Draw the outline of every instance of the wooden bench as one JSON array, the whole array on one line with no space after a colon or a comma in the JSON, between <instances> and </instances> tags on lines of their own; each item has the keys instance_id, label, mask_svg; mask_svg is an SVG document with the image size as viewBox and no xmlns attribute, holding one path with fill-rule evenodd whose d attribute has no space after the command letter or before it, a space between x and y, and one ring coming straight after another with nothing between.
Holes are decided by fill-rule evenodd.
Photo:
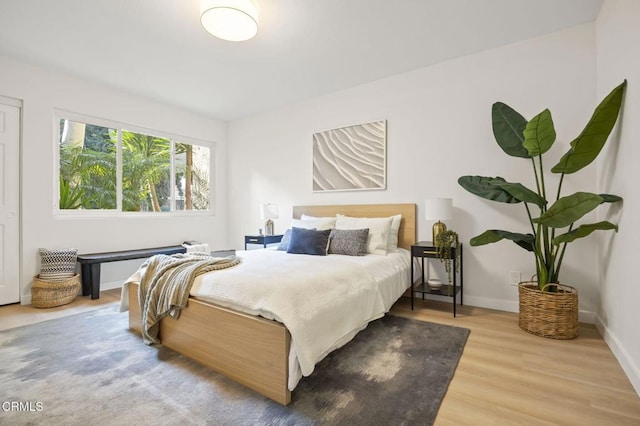
<instances>
[{"instance_id":1,"label":"wooden bench","mask_svg":"<svg viewBox=\"0 0 640 426\"><path fill-rule=\"evenodd\" d=\"M160 254L170 255L180 253L186 253L186 249L181 245L170 246L151 248L109 252L77 255L77 260L81 265L82 291L83 296L91 295L91 299L98 299L100 295L100 271L102 263L144 258Z\"/></svg>"}]
</instances>

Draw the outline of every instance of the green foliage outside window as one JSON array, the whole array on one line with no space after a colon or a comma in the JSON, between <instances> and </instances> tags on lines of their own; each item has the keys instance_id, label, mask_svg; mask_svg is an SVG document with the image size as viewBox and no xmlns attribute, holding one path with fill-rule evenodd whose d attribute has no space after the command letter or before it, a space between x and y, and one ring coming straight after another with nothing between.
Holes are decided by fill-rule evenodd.
<instances>
[{"instance_id":1,"label":"green foliage outside window","mask_svg":"<svg viewBox=\"0 0 640 426\"><path fill-rule=\"evenodd\" d=\"M63 210L117 210L117 152L118 134L120 131L122 144L122 212L167 212L172 210L171 200L172 140L124 130L115 129L61 119L59 146L60 159L59 168L60 191L59 208ZM175 172L174 183L175 210L209 210L209 147L176 142L173 159Z\"/></svg>"}]
</instances>

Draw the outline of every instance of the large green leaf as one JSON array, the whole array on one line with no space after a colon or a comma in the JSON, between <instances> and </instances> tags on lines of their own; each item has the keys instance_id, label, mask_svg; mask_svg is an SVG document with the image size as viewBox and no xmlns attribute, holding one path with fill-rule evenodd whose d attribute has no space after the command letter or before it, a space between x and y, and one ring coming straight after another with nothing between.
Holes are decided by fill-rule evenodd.
<instances>
[{"instance_id":1,"label":"large green leaf","mask_svg":"<svg viewBox=\"0 0 640 426\"><path fill-rule=\"evenodd\" d=\"M506 191L518 200L528 203L532 203L535 204L542 209L545 204L546 206L547 201L537 193L527 188L520 183L500 182L490 182L491 185L500 187Z\"/></svg>"},{"instance_id":2,"label":"large green leaf","mask_svg":"<svg viewBox=\"0 0 640 426\"><path fill-rule=\"evenodd\" d=\"M618 195L608 194L599 194L599 196L603 198L603 202L606 203L612 203L619 202L623 201L622 197L616 196Z\"/></svg>"},{"instance_id":3,"label":"large green leaf","mask_svg":"<svg viewBox=\"0 0 640 426\"><path fill-rule=\"evenodd\" d=\"M559 236L555 237L552 241L553 245L557 245L574 241L576 239L585 237L589 235L593 232L597 230L609 230L613 229L617 232L619 227L607 221L602 221L597 223L591 224L584 224L579 226L579 227Z\"/></svg>"},{"instance_id":4,"label":"large green leaf","mask_svg":"<svg viewBox=\"0 0 640 426\"><path fill-rule=\"evenodd\" d=\"M523 145L527 150L530 156L537 156L545 153L551 148L556 138L556 134L550 110L546 109L528 122L523 133L524 137Z\"/></svg>"},{"instance_id":5,"label":"large green leaf","mask_svg":"<svg viewBox=\"0 0 640 426\"><path fill-rule=\"evenodd\" d=\"M498 230L488 230L483 233L471 239L469 244L472 246L479 246L497 242L506 239L511 240L521 247L529 251L534 251L534 238L533 234L529 234L513 233L508 231Z\"/></svg>"},{"instance_id":6,"label":"large green leaf","mask_svg":"<svg viewBox=\"0 0 640 426\"><path fill-rule=\"evenodd\" d=\"M558 199L542 216L533 220L533 222L554 228L562 228L570 225L594 209L603 202L603 198L597 194L582 192L577 193Z\"/></svg>"},{"instance_id":7,"label":"large green leaf","mask_svg":"<svg viewBox=\"0 0 640 426\"><path fill-rule=\"evenodd\" d=\"M506 190L495 184L498 183L507 183L504 179L500 177L467 176L463 176L458 179L458 182L463 188L472 193L486 199L506 203L519 203L520 201Z\"/></svg>"},{"instance_id":8,"label":"large green leaf","mask_svg":"<svg viewBox=\"0 0 640 426\"><path fill-rule=\"evenodd\" d=\"M625 80L621 84L612 90L597 107L593 115L579 136L570 143L571 147L567 153L562 157L558 164L550 170L555 173L563 173L570 174L580 170L595 160L609 136L617 119L621 105L623 96L627 81Z\"/></svg>"},{"instance_id":9,"label":"large green leaf","mask_svg":"<svg viewBox=\"0 0 640 426\"><path fill-rule=\"evenodd\" d=\"M494 136L498 144L504 152L511 156L525 158L531 157L523 145L524 139L523 132L527 124L527 120L521 115L506 104L499 102L495 102L492 108L492 125Z\"/></svg>"}]
</instances>

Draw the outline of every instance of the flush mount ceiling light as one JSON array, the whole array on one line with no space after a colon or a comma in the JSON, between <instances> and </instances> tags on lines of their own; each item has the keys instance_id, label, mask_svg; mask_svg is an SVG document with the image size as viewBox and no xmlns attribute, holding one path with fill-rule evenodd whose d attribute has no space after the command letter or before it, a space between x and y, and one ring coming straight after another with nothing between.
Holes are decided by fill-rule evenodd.
<instances>
[{"instance_id":1,"label":"flush mount ceiling light","mask_svg":"<svg viewBox=\"0 0 640 426\"><path fill-rule=\"evenodd\" d=\"M201 16L201 22L205 30L214 36L229 41L243 41L251 39L257 34L258 28L258 17L257 8L252 0L201 0L200 8Z\"/></svg>"}]
</instances>

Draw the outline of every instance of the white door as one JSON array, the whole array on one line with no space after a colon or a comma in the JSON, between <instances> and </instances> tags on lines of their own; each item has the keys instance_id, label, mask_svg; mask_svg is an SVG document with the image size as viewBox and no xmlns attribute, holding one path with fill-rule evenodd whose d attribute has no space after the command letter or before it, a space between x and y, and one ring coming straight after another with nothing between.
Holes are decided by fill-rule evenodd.
<instances>
[{"instance_id":1,"label":"white door","mask_svg":"<svg viewBox=\"0 0 640 426\"><path fill-rule=\"evenodd\" d=\"M0 305L15 303L20 301L19 228L19 170L20 106L5 104L4 99L0 98Z\"/></svg>"}]
</instances>

